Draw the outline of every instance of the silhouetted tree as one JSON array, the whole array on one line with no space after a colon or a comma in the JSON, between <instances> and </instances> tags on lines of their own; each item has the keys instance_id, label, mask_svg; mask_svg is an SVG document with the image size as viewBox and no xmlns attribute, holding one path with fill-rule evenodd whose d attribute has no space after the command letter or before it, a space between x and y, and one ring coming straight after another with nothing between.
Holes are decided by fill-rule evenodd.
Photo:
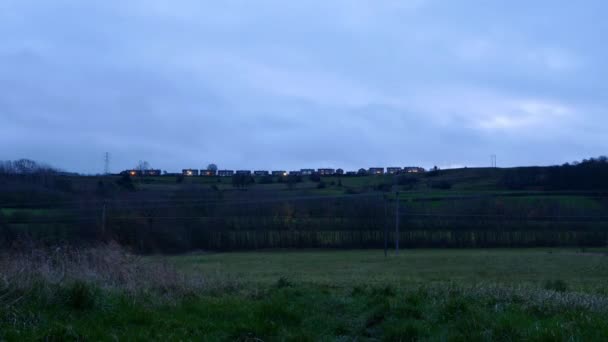
<instances>
[{"instance_id":1,"label":"silhouetted tree","mask_svg":"<svg viewBox=\"0 0 608 342\"><path fill-rule=\"evenodd\" d=\"M268 175L264 175L266 176L262 176L259 181L259 184L272 184L274 180L272 176Z\"/></svg>"},{"instance_id":2,"label":"silhouetted tree","mask_svg":"<svg viewBox=\"0 0 608 342\"><path fill-rule=\"evenodd\" d=\"M133 183L131 178L128 173L123 173L120 179L116 181L117 185L118 185L122 188L130 191L134 191L135 189L135 187Z\"/></svg>"},{"instance_id":3,"label":"silhouetted tree","mask_svg":"<svg viewBox=\"0 0 608 342\"><path fill-rule=\"evenodd\" d=\"M145 171L151 169L150 164L146 161L144 161L140 160L137 165L135 169L141 172L139 173L143 175Z\"/></svg>"},{"instance_id":4,"label":"silhouetted tree","mask_svg":"<svg viewBox=\"0 0 608 342\"><path fill-rule=\"evenodd\" d=\"M241 174L234 174L232 178L232 184L234 187L241 188L247 187L255 182L252 176L251 175Z\"/></svg>"},{"instance_id":5,"label":"silhouetted tree","mask_svg":"<svg viewBox=\"0 0 608 342\"><path fill-rule=\"evenodd\" d=\"M298 175L288 175L285 180L286 183L288 188L291 190L295 188L296 184L302 181L302 177Z\"/></svg>"}]
</instances>

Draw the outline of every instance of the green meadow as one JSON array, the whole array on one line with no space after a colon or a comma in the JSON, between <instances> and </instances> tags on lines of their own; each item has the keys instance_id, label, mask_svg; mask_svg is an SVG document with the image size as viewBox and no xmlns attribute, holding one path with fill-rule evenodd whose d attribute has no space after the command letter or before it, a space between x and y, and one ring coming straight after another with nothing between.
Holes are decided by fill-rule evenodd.
<instances>
[{"instance_id":1,"label":"green meadow","mask_svg":"<svg viewBox=\"0 0 608 342\"><path fill-rule=\"evenodd\" d=\"M608 338L608 249L471 249L449 250L430 249L402 250L398 257L393 251L385 258L382 250L334 250L270 251L227 253L195 253L173 256L125 257L123 251L78 252L80 262L73 263L57 261L69 275L59 282L50 272L48 261L43 269L33 260L29 266L37 276L26 282L7 283L0 293L0 340L19 341L25 340L72 341L101 340L306 341L510 341L519 340L542 341L601 341Z\"/></svg>"}]
</instances>

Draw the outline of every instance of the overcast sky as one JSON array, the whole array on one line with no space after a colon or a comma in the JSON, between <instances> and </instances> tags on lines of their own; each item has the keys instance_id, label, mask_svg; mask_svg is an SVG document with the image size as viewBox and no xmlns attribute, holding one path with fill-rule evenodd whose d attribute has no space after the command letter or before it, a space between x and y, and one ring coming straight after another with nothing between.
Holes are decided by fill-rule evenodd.
<instances>
[{"instance_id":1,"label":"overcast sky","mask_svg":"<svg viewBox=\"0 0 608 342\"><path fill-rule=\"evenodd\" d=\"M89 173L102 172L104 151L110 152L112 172L135 166L138 160L147 160L153 167L173 171L188 167L201 168L212 162L229 169L295 169L313 167L342 167L346 169L375 166L488 166L491 154L497 154L499 166L556 164L608 153L608 85L608 1L503 0L353 0L259 1L143 0L1 0L0 5L0 160L31 158L68 170Z\"/></svg>"}]
</instances>

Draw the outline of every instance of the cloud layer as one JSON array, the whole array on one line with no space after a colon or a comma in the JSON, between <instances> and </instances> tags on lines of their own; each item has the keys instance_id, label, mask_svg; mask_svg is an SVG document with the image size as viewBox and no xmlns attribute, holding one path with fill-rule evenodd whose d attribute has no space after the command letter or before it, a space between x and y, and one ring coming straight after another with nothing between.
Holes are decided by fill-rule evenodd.
<instances>
[{"instance_id":1,"label":"cloud layer","mask_svg":"<svg viewBox=\"0 0 608 342\"><path fill-rule=\"evenodd\" d=\"M603 131L608 125L606 93L608 47L603 42L608 25L602 17L608 7L602 0L558 5L549 0L497 2L466 0L449 2L433 0L401 1L325 1L287 2L275 0L205 2L190 0L77 1L5 0L0 7L0 160L27 157L75 171L94 173L103 170L103 152L111 152L113 171L134 166L138 160L148 160L153 166L168 170L203 166L212 161L225 168L290 169L325 166L352 169L376 165L475 166L489 165L490 155L497 153L499 166L553 164L607 153L608 143Z\"/></svg>"}]
</instances>

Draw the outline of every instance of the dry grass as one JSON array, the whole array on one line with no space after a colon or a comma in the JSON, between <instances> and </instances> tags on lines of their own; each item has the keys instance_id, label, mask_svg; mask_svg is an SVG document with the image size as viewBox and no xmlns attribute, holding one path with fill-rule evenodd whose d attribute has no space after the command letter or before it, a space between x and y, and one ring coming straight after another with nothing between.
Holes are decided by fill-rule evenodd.
<instances>
[{"instance_id":1,"label":"dry grass","mask_svg":"<svg viewBox=\"0 0 608 342\"><path fill-rule=\"evenodd\" d=\"M51 295L62 289L78 287L85 287L97 290L114 291L129 295L150 295L160 299L174 299L220 289L224 291L228 288L234 288L238 285L233 281L215 279L208 279L201 275L190 272L179 272L172 264L162 260L145 260L138 256L127 251L114 242L101 246L80 249L71 247L37 248L27 250L5 252L0 255L0 306L10 307L28 295Z\"/></svg>"}]
</instances>

